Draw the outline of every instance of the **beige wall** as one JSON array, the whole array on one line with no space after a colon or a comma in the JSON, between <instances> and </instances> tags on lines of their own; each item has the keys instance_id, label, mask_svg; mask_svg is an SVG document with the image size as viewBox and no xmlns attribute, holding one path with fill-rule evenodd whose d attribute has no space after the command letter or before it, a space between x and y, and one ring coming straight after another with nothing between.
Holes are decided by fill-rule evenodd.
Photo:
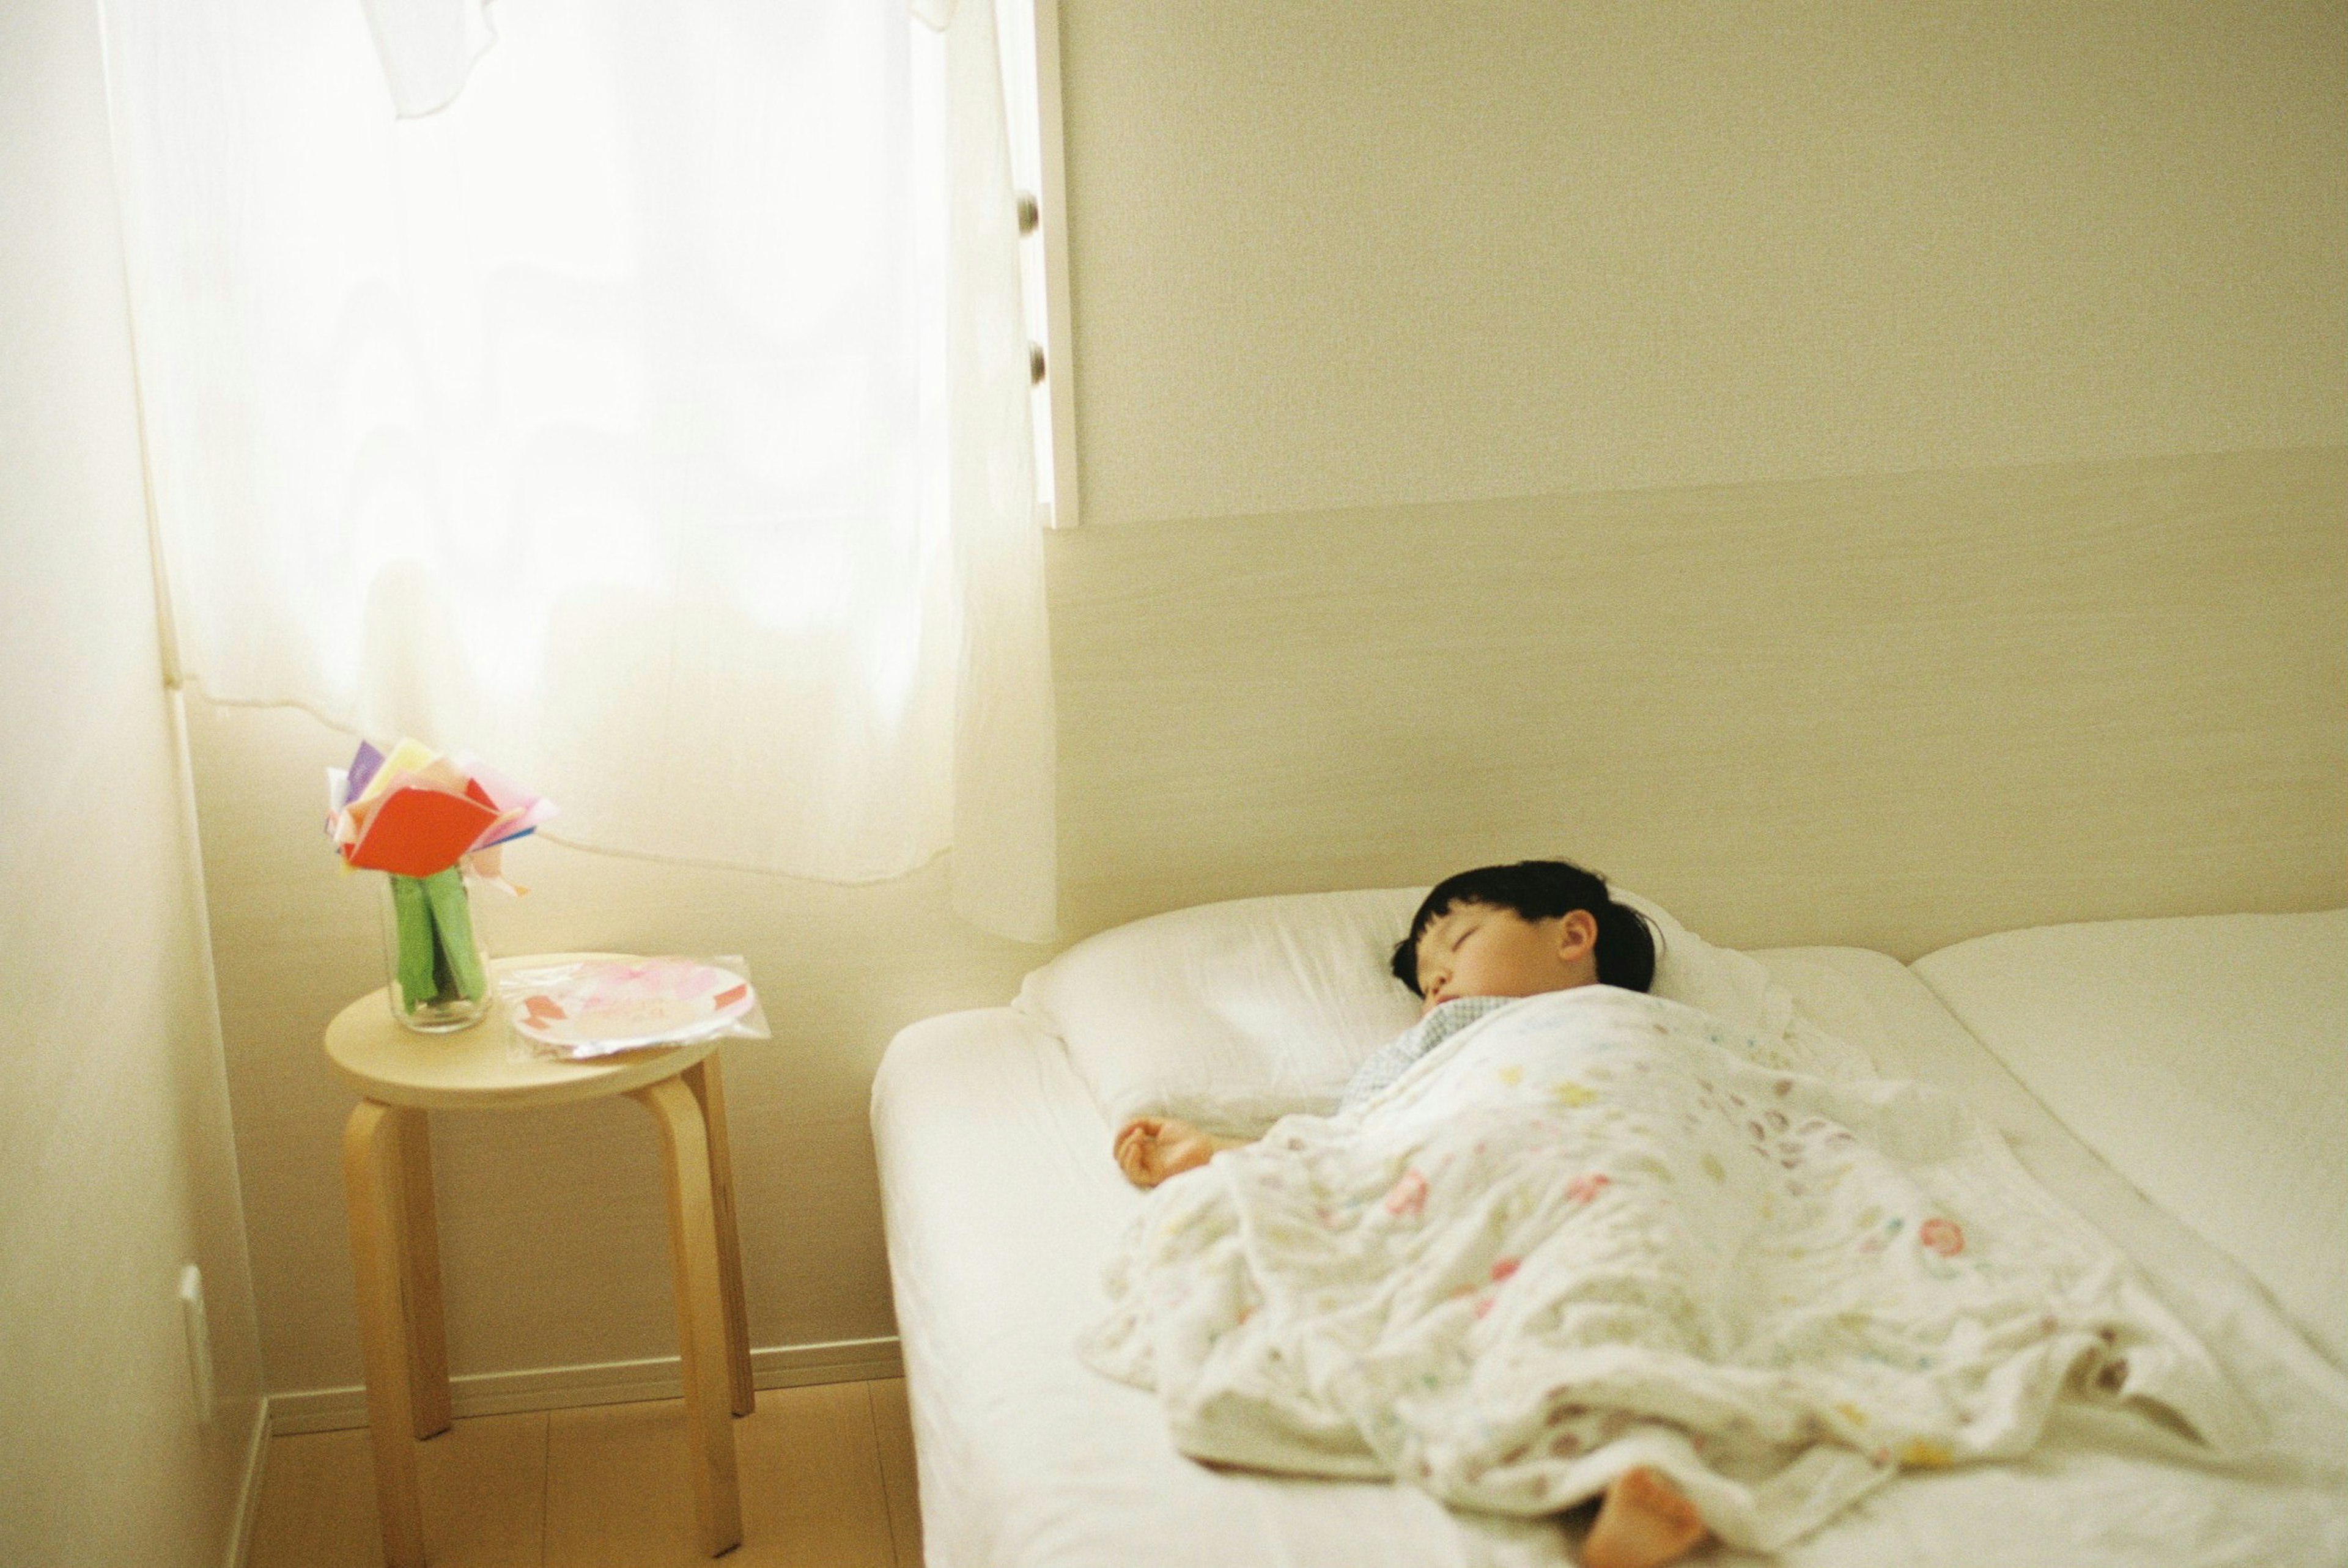
<instances>
[{"instance_id":1,"label":"beige wall","mask_svg":"<svg viewBox=\"0 0 2348 1568\"><path fill-rule=\"evenodd\" d=\"M1061 0L1068 206L1084 502L1088 521L1184 518L2337 443L2348 437L2348 7L2257 0L2115 5L1551 0L1195 0L1159 5Z\"/></svg>"},{"instance_id":2,"label":"beige wall","mask_svg":"<svg viewBox=\"0 0 2348 1568\"><path fill-rule=\"evenodd\" d=\"M1460 866L1550 853L1579 857L1662 901L1693 928L1734 946L1851 943L1907 958L1986 931L2068 920L2348 905L2348 448L2329 447L1434 505L1078 531L1052 538L1056 646L1062 743L1064 903L1079 929L1240 894L1428 882Z\"/></svg>"},{"instance_id":3,"label":"beige wall","mask_svg":"<svg viewBox=\"0 0 2348 1568\"><path fill-rule=\"evenodd\" d=\"M0 19L0 1562L24 1568L160 1568L223 1563L260 1404L257 1342L179 743L161 681L94 10L83 0L27 0ZM200 1425L175 1288L189 1261L206 1276L220 1403L211 1425Z\"/></svg>"},{"instance_id":4,"label":"beige wall","mask_svg":"<svg viewBox=\"0 0 2348 1568\"><path fill-rule=\"evenodd\" d=\"M1086 526L1051 542L1068 930L1236 893L1416 880L1490 854L1581 853L1732 941L1859 941L1901 952L2031 919L2348 902L2348 69L2340 8L1566 5L1061 5ZM935 876L863 891L595 858L541 845L515 853L531 897L485 916L501 951L600 946L744 951L767 989L779 1038L727 1058L755 1345L820 1345L891 1332L864 1093L890 1033L929 1011L1003 1000L1037 955L954 925ZM191 716L230 1063L273 1388L345 1386L357 1376L334 1141L349 1100L316 1055L325 1019L380 979L370 887L334 875L316 836L321 769L348 744L300 713L203 710ZM460 1375L656 1357L673 1346L650 1132L632 1105L441 1121L438 1139L454 1361Z\"/></svg>"}]
</instances>

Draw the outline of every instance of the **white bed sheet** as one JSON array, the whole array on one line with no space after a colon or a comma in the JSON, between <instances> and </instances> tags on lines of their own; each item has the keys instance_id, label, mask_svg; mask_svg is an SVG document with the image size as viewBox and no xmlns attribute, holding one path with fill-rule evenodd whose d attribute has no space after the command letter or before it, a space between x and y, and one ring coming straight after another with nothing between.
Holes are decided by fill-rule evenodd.
<instances>
[{"instance_id":1,"label":"white bed sheet","mask_svg":"<svg viewBox=\"0 0 2348 1568\"><path fill-rule=\"evenodd\" d=\"M1511 1541L1470 1528L1410 1488L1216 1471L1178 1454L1151 1397L1094 1374L1076 1359L1074 1339L1107 1309L1097 1276L1107 1245L1140 1201L1107 1159L1107 1128L1058 1042L1006 1009L928 1020L894 1041L876 1079L872 1113L920 1468L924 1538L932 1568L1410 1568L1570 1562L1564 1532L1546 1529ZM2007 1134L2025 1165L2129 1252L2267 1417L2276 1441L2263 1458L2212 1467L2188 1443L2135 1419L2067 1410L2025 1461L1906 1475L1775 1561L1801 1568L2027 1568L2334 1567L2348 1553L2348 1380L2312 1352L2234 1265L2145 1200L2063 1130L1895 959L1855 949L1803 949L1760 955L1816 1021L1871 1054L1887 1073L1931 1079L1964 1093ZM1722 1564L1759 1561L1716 1547L1695 1562Z\"/></svg>"},{"instance_id":2,"label":"white bed sheet","mask_svg":"<svg viewBox=\"0 0 2348 1568\"><path fill-rule=\"evenodd\" d=\"M1913 966L1941 1003L2085 1143L2154 1201L2245 1266L2336 1364L2348 1369L2348 910L2301 915L2246 915L2100 922L2000 933L1940 950Z\"/></svg>"}]
</instances>

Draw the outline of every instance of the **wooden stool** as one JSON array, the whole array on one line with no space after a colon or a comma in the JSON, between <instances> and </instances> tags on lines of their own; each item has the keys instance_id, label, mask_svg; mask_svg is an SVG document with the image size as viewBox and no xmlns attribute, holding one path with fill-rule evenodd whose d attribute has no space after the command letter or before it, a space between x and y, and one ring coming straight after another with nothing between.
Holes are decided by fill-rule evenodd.
<instances>
[{"instance_id":1,"label":"wooden stool","mask_svg":"<svg viewBox=\"0 0 2348 1568\"><path fill-rule=\"evenodd\" d=\"M332 1065L364 1097L346 1124L344 1158L380 1515L387 1568L423 1568L425 1554L415 1441L447 1431L452 1421L427 1114L431 1110L516 1110L626 1092L653 1112L663 1143L692 1474L701 1547L714 1557L741 1542L737 1467L729 1417L755 1409L735 1208L715 1041L586 1062L520 1058L512 1052L500 1010L464 1031L426 1036L398 1025L380 990L352 1003L328 1026L324 1045ZM501 960L499 967L611 956L595 953Z\"/></svg>"}]
</instances>

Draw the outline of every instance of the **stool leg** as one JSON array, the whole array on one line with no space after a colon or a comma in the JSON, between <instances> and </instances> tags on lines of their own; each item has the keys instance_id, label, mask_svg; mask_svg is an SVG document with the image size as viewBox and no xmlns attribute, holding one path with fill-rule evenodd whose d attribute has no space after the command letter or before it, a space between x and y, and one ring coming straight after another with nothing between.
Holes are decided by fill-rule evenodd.
<instances>
[{"instance_id":1,"label":"stool leg","mask_svg":"<svg viewBox=\"0 0 2348 1568\"><path fill-rule=\"evenodd\" d=\"M381 1528L386 1568L424 1568L425 1552L417 1458L411 1435L417 1421L407 1285L408 1272L400 1255L407 1216L400 1119L420 1114L363 1100L345 1125L344 1165L357 1288L356 1292Z\"/></svg>"},{"instance_id":2,"label":"stool leg","mask_svg":"<svg viewBox=\"0 0 2348 1568\"><path fill-rule=\"evenodd\" d=\"M426 1440L449 1430L454 1417L448 1368L440 1261L427 1113L418 1109L397 1112L404 1221L398 1255L402 1266L416 1439Z\"/></svg>"},{"instance_id":3,"label":"stool leg","mask_svg":"<svg viewBox=\"0 0 2348 1568\"><path fill-rule=\"evenodd\" d=\"M629 1091L653 1112L663 1141L692 1475L702 1549L714 1557L739 1544L741 1537L738 1478L731 1423L726 1315L708 1145L699 1098L677 1077Z\"/></svg>"},{"instance_id":4,"label":"stool leg","mask_svg":"<svg viewBox=\"0 0 2348 1568\"><path fill-rule=\"evenodd\" d=\"M717 1057L714 1053L681 1073L700 1103L706 1130L721 1277L726 1317L726 1350L732 1412L738 1417L755 1413L756 1399L747 1340L746 1303L728 1138Z\"/></svg>"}]
</instances>

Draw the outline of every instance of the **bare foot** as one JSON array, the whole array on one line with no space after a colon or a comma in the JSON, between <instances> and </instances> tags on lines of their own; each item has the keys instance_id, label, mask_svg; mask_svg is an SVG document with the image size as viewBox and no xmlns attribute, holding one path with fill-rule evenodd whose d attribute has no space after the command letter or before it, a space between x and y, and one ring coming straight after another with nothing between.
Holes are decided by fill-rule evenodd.
<instances>
[{"instance_id":1,"label":"bare foot","mask_svg":"<svg viewBox=\"0 0 2348 1568\"><path fill-rule=\"evenodd\" d=\"M1675 1560L1703 1542L1709 1533L1696 1510L1666 1478L1652 1468L1643 1467L1625 1472L1608 1487L1596 1519L1583 1544L1583 1568L1656 1568Z\"/></svg>"},{"instance_id":2,"label":"bare foot","mask_svg":"<svg viewBox=\"0 0 2348 1568\"><path fill-rule=\"evenodd\" d=\"M1137 1187L1150 1188L1175 1175L1204 1164L1220 1151L1240 1146L1245 1140L1227 1139L1206 1133L1187 1122L1174 1118L1139 1117L1128 1122L1114 1137L1113 1153L1120 1170Z\"/></svg>"}]
</instances>

